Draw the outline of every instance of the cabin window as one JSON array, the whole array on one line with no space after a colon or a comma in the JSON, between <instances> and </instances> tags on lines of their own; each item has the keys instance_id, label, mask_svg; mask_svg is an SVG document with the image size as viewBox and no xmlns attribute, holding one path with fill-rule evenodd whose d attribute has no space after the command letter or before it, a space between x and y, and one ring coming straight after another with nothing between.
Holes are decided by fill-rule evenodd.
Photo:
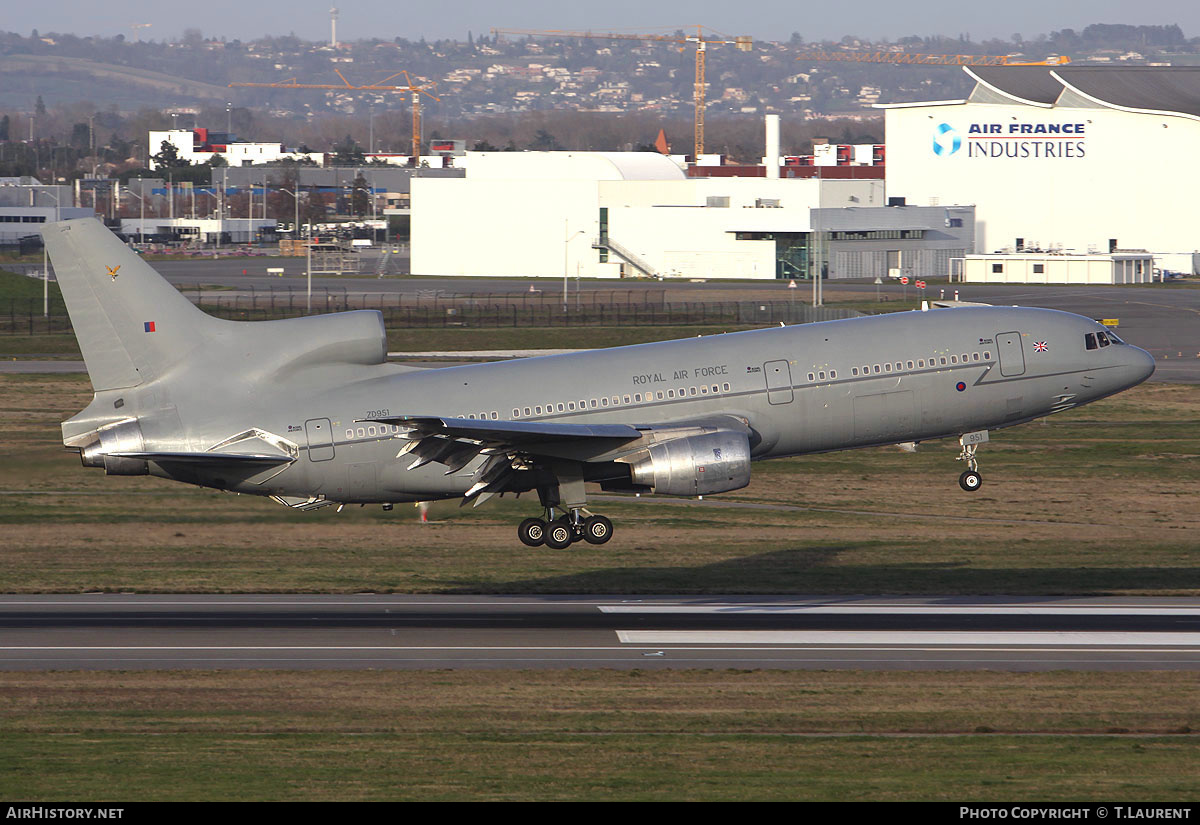
<instances>
[{"instance_id":1,"label":"cabin window","mask_svg":"<svg viewBox=\"0 0 1200 825\"><path fill-rule=\"evenodd\" d=\"M811 382L815 380L815 374L811 372L809 373L808 374L808 380Z\"/></svg>"},{"instance_id":2,"label":"cabin window","mask_svg":"<svg viewBox=\"0 0 1200 825\"><path fill-rule=\"evenodd\" d=\"M365 437L365 429L361 427L360 427L358 428L357 429L357 435L360 439L361 438Z\"/></svg>"},{"instance_id":3,"label":"cabin window","mask_svg":"<svg viewBox=\"0 0 1200 825\"><path fill-rule=\"evenodd\" d=\"M672 400L675 396L675 392L672 388L667 391L667 397Z\"/></svg>"},{"instance_id":4,"label":"cabin window","mask_svg":"<svg viewBox=\"0 0 1200 825\"><path fill-rule=\"evenodd\" d=\"M512 412L513 418L516 418L520 417L520 412L518 409L514 408Z\"/></svg>"},{"instance_id":5,"label":"cabin window","mask_svg":"<svg viewBox=\"0 0 1200 825\"><path fill-rule=\"evenodd\" d=\"M697 394L697 388L693 386L693 387L690 388L690 395L692 396L696 396Z\"/></svg>"},{"instance_id":6,"label":"cabin window","mask_svg":"<svg viewBox=\"0 0 1200 825\"><path fill-rule=\"evenodd\" d=\"M612 402L613 406L617 406L620 404L620 400L619 396L613 396L612 398Z\"/></svg>"},{"instance_id":7,"label":"cabin window","mask_svg":"<svg viewBox=\"0 0 1200 825\"><path fill-rule=\"evenodd\" d=\"M726 393L730 391L730 384L726 383L723 384L723 389Z\"/></svg>"},{"instance_id":8,"label":"cabin window","mask_svg":"<svg viewBox=\"0 0 1200 825\"><path fill-rule=\"evenodd\" d=\"M346 432L346 438L348 439L353 438L354 433L353 429L347 429Z\"/></svg>"},{"instance_id":9,"label":"cabin window","mask_svg":"<svg viewBox=\"0 0 1200 825\"><path fill-rule=\"evenodd\" d=\"M377 433L376 426L372 425L367 428L368 435L374 437Z\"/></svg>"},{"instance_id":10,"label":"cabin window","mask_svg":"<svg viewBox=\"0 0 1200 825\"><path fill-rule=\"evenodd\" d=\"M716 385L712 385L711 387L711 391L713 394L717 394L719 390L718 386Z\"/></svg>"},{"instance_id":11,"label":"cabin window","mask_svg":"<svg viewBox=\"0 0 1200 825\"><path fill-rule=\"evenodd\" d=\"M819 379L824 380L826 376L825 372L821 370L818 374Z\"/></svg>"},{"instance_id":12,"label":"cabin window","mask_svg":"<svg viewBox=\"0 0 1200 825\"><path fill-rule=\"evenodd\" d=\"M498 420L499 416L498 411L492 411L490 415L491 419L494 420Z\"/></svg>"},{"instance_id":13,"label":"cabin window","mask_svg":"<svg viewBox=\"0 0 1200 825\"><path fill-rule=\"evenodd\" d=\"M601 405L602 407L606 407L609 406L609 401L607 397L603 397L605 398L600 399Z\"/></svg>"},{"instance_id":14,"label":"cabin window","mask_svg":"<svg viewBox=\"0 0 1200 825\"><path fill-rule=\"evenodd\" d=\"M524 411L524 415L526 416L530 416L531 414L531 408L525 406Z\"/></svg>"},{"instance_id":15,"label":"cabin window","mask_svg":"<svg viewBox=\"0 0 1200 825\"><path fill-rule=\"evenodd\" d=\"M642 397L640 393L636 393L634 396L634 401L638 403L642 402Z\"/></svg>"},{"instance_id":16,"label":"cabin window","mask_svg":"<svg viewBox=\"0 0 1200 825\"><path fill-rule=\"evenodd\" d=\"M958 363L958 359L956 355L952 355L951 357L950 355L950 360L951 364L956 364Z\"/></svg>"},{"instance_id":17,"label":"cabin window","mask_svg":"<svg viewBox=\"0 0 1200 825\"><path fill-rule=\"evenodd\" d=\"M598 403L597 399L593 398L594 399L590 399L590 407L594 409L598 407Z\"/></svg>"},{"instance_id":18,"label":"cabin window","mask_svg":"<svg viewBox=\"0 0 1200 825\"><path fill-rule=\"evenodd\" d=\"M832 379L836 379L837 375L836 370L831 370L830 373L830 378Z\"/></svg>"},{"instance_id":19,"label":"cabin window","mask_svg":"<svg viewBox=\"0 0 1200 825\"><path fill-rule=\"evenodd\" d=\"M558 412L564 412L565 410L565 405L561 402L557 403L557 408Z\"/></svg>"},{"instance_id":20,"label":"cabin window","mask_svg":"<svg viewBox=\"0 0 1200 825\"><path fill-rule=\"evenodd\" d=\"M630 404L631 402L631 396L627 394L625 395L624 396L624 403L626 404Z\"/></svg>"},{"instance_id":21,"label":"cabin window","mask_svg":"<svg viewBox=\"0 0 1200 825\"><path fill-rule=\"evenodd\" d=\"M663 400L664 398L664 392L660 390L658 391L657 392L657 396L658 400Z\"/></svg>"},{"instance_id":22,"label":"cabin window","mask_svg":"<svg viewBox=\"0 0 1200 825\"><path fill-rule=\"evenodd\" d=\"M990 360L991 356L989 351L985 351L983 355L984 359L986 360Z\"/></svg>"},{"instance_id":23,"label":"cabin window","mask_svg":"<svg viewBox=\"0 0 1200 825\"><path fill-rule=\"evenodd\" d=\"M539 404L535 409L537 415L541 415L542 413L542 408Z\"/></svg>"},{"instance_id":24,"label":"cabin window","mask_svg":"<svg viewBox=\"0 0 1200 825\"><path fill-rule=\"evenodd\" d=\"M874 373L878 375L881 371L881 369L880 365L874 365Z\"/></svg>"},{"instance_id":25,"label":"cabin window","mask_svg":"<svg viewBox=\"0 0 1200 825\"><path fill-rule=\"evenodd\" d=\"M969 360L968 355L964 353L964 354L961 355L961 359L963 363L967 363Z\"/></svg>"},{"instance_id":26,"label":"cabin window","mask_svg":"<svg viewBox=\"0 0 1200 825\"><path fill-rule=\"evenodd\" d=\"M703 396L708 394L708 390L707 386L701 386L700 388L700 392Z\"/></svg>"},{"instance_id":27,"label":"cabin window","mask_svg":"<svg viewBox=\"0 0 1200 825\"><path fill-rule=\"evenodd\" d=\"M858 368L853 366L852 371L852 376L857 376L858 374Z\"/></svg>"},{"instance_id":28,"label":"cabin window","mask_svg":"<svg viewBox=\"0 0 1200 825\"><path fill-rule=\"evenodd\" d=\"M914 362L910 360L907 363L907 367L910 371L914 369Z\"/></svg>"},{"instance_id":29,"label":"cabin window","mask_svg":"<svg viewBox=\"0 0 1200 825\"><path fill-rule=\"evenodd\" d=\"M884 371L888 373L892 372L892 365L889 363L884 365Z\"/></svg>"},{"instance_id":30,"label":"cabin window","mask_svg":"<svg viewBox=\"0 0 1200 825\"><path fill-rule=\"evenodd\" d=\"M942 365L946 365L947 363L947 359L945 356L941 356L940 359L940 364Z\"/></svg>"},{"instance_id":31,"label":"cabin window","mask_svg":"<svg viewBox=\"0 0 1200 825\"><path fill-rule=\"evenodd\" d=\"M923 359L919 359L918 362L918 368L922 368L923 369L925 365L925 363Z\"/></svg>"}]
</instances>

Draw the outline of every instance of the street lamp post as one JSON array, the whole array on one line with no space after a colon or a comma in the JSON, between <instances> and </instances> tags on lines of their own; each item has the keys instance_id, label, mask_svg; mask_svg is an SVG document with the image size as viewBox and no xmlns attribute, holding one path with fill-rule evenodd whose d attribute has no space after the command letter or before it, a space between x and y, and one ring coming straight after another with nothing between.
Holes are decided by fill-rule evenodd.
<instances>
[{"instance_id":1,"label":"street lamp post","mask_svg":"<svg viewBox=\"0 0 1200 825\"><path fill-rule=\"evenodd\" d=\"M309 223L309 240L306 246L307 250L306 255L306 280L307 284L306 293L306 311L311 313L311 296L312 292L311 275L311 220ZM298 209L299 193L297 185L295 190L289 190L281 187L279 191L287 193L293 196L295 208L294 227L294 236L297 241L299 238L299 217Z\"/></svg>"},{"instance_id":2,"label":"street lamp post","mask_svg":"<svg viewBox=\"0 0 1200 825\"><path fill-rule=\"evenodd\" d=\"M43 293L43 314L47 319L49 314L48 307L49 303L48 292L49 266L48 253L43 237L43 280L44 284ZM56 214L55 218L56 222L61 221L61 206L58 195L48 192L44 194L48 194L55 199L56 205Z\"/></svg>"},{"instance_id":3,"label":"street lamp post","mask_svg":"<svg viewBox=\"0 0 1200 825\"><path fill-rule=\"evenodd\" d=\"M569 220L564 219L564 255L563 278L563 310L564 316L568 311L568 289L569 267L569 244L572 239L579 235L584 234L584 230L578 230L574 233L570 233L569 228Z\"/></svg>"}]
</instances>

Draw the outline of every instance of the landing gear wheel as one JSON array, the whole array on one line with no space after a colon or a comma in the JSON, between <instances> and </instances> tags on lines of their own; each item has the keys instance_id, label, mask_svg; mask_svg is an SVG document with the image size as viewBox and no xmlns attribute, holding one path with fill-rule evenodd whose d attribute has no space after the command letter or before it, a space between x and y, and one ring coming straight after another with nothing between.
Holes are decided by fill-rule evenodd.
<instances>
[{"instance_id":1,"label":"landing gear wheel","mask_svg":"<svg viewBox=\"0 0 1200 825\"><path fill-rule=\"evenodd\" d=\"M528 518L521 522L518 528L518 535L521 542L526 545L532 547L537 547L546 543L546 536L547 526L546 522L538 518Z\"/></svg>"},{"instance_id":2,"label":"landing gear wheel","mask_svg":"<svg viewBox=\"0 0 1200 825\"><path fill-rule=\"evenodd\" d=\"M575 538L574 531L568 520L561 519L550 523L547 527L545 533L545 545L553 549L564 549L570 546Z\"/></svg>"},{"instance_id":3,"label":"landing gear wheel","mask_svg":"<svg viewBox=\"0 0 1200 825\"><path fill-rule=\"evenodd\" d=\"M967 470L960 475L959 480L960 487L964 490L970 492L976 491L981 487L982 481L981 475L977 471L971 470Z\"/></svg>"},{"instance_id":4,"label":"landing gear wheel","mask_svg":"<svg viewBox=\"0 0 1200 825\"><path fill-rule=\"evenodd\" d=\"M603 516L595 515L586 519L583 524L583 538L589 543L597 545L603 544L611 538L613 529L611 520Z\"/></svg>"}]
</instances>

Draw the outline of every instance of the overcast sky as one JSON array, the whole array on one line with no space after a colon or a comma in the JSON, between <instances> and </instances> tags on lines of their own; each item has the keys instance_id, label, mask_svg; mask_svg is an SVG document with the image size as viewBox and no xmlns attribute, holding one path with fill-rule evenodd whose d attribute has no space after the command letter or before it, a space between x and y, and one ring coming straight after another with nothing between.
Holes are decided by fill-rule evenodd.
<instances>
[{"instance_id":1,"label":"overcast sky","mask_svg":"<svg viewBox=\"0 0 1200 825\"><path fill-rule=\"evenodd\" d=\"M1192 0L1012 0L1002 3L922 2L887 0L800 2L793 0L760 0L745 7L723 0L659 0L653 4L640 0L575 3L552 0L460 0L448 2L401 2L397 0L346 0L339 2L338 39L386 38L466 39L467 32L487 33L492 27L653 33L699 23L730 35L749 34L757 39L786 40L796 31L807 40L834 39L850 34L873 39L969 33L974 40L1020 34L1028 38L1062 28L1081 29L1090 23L1179 24L1188 38L1200 35L1200 3ZM142 0L41 0L8 3L0 20L0 28L26 35L31 31L133 37L131 23L151 23L139 31L142 39L177 40L186 28L199 28L205 35L250 40L268 34L293 34L312 41L329 39L331 2L310 0L210 0L201 4L146 2Z\"/></svg>"}]
</instances>

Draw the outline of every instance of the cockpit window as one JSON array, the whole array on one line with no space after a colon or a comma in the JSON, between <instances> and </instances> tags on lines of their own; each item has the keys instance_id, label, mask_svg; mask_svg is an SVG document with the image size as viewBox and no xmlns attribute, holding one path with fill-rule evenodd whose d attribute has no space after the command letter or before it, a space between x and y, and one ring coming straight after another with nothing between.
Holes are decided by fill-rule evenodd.
<instances>
[{"instance_id":1,"label":"cockpit window","mask_svg":"<svg viewBox=\"0 0 1200 825\"><path fill-rule=\"evenodd\" d=\"M1121 339L1114 333L1108 330L1107 335L1112 344L1124 344L1125 342Z\"/></svg>"},{"instance_id":2,"label":"cockpit window","mask_svg":"<svg viewBox=\"0 0 1200 825\"><path fill-rule=\"evenodd\" d=\"M1086 349L1091 350L1097 349L1098 346L1095 333L1087 333L1085 336L1085 343Z\"/></svg>"},{"instance_id":3,"label":"cockpit window","mask_svg":"<svg viewBox=\"0 0 1200 825\"><path fill-rule=\"evenodd\" d=\"M1105 347L1109 346L1109 341L1108 337L1104 331L1100 331L1096 333L1099 344L1101 347Z\"/></svg>"}]
</instances>

